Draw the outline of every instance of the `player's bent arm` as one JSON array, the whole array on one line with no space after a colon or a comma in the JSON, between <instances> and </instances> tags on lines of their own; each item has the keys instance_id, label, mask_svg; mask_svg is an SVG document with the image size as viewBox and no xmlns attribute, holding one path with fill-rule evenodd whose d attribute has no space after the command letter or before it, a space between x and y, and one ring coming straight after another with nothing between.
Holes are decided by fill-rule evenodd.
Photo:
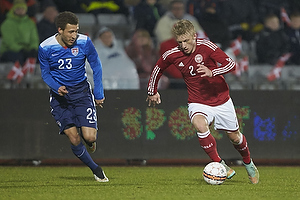
<instances>
[{"instance_id":1,"label":"player's bent arm","mask_svg":"<svg viewBox=\"0 0 300 200\"><path fill-rule=\"evenodd\" d=\"M38 58L40 62L41 76L44 81L55 93L59 94L58 91L58 90L61 86L61 84L60 84L55 81L50 73L50 67L48 62L44 54L45 54L41 48L39 48L38 54Z\"/></svg>"},{"instance_id":2,"label":"player's bent arm","mask_svg":"<svg viewBox=\"0 0 300 200\"><path fill-rule=\"evenodd\" d=\"M58 89L58 94L61 96L63 96L68 93L68 92L65 86L60 86Z\"/></svg>"},{"instance_id":3,"label":"player's bent arm","mask_svg":"<svg viewBox=\"0 0 300 200\"><path fill-rule=\"evenodd\" d=\"M212 76L222 75L233 71L236 69L236 62L232 59L224 52L220 49L218 48L215 52L211 54L211 57L217 62L221 64L220 66L217 66L213 68L211 68L212 74Z\"/></svg>"},{"instance_id":4,"label":"player's bent arm","mask_svg":"<svg viewBox=\"0 0 300 200\"><path fill-rule=\"evenodd\" d=\"M210 77L214 76L213 75L211 70L207 67L203 65L199 64L197 66L199 67L196 69L197 73L200 73L201 75L201 77L206 77L204 76Z\"/></svg>"}]
</instances>

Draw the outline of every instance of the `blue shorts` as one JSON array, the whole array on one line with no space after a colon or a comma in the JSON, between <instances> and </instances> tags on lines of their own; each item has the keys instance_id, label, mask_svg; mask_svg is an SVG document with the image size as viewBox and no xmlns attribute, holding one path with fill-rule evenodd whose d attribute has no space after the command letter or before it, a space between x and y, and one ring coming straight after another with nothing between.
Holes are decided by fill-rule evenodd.
<instances>
[{"instance_id":1,"label":"blue shorts","mask_svg":"<svg viewBox=\"0 0 300 200\"><path fill-rule=\"evenodd\" d=\"M97 116L93 93L92 95L90 86L87 81L83 81L83 82L75 86L69 87L71 86L66 86L68 93L64 96L60 96L52 91L50 91L50 99L51 113L60 128L60 134L63 134L65 129L74 126L78 128L82 127L82 126L95 128L97 131Z\"/></svg>"}]
</instances>

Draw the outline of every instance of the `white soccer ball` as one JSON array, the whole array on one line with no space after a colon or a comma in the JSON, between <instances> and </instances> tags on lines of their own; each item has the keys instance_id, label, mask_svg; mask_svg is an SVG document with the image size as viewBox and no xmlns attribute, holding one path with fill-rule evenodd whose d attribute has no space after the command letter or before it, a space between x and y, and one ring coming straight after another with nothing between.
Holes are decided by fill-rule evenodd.
<instances>
[{"instance_id":1,"label":"white soccer ball","mask_svg":"<svg viewBox=\"0 0 300 200\"><path fill-rule=\"evenodd\" d=\"M205 181L209 184L215 185L219 185L223 183L226 179L227 175L227 172L225 168L221 163L217 162L212 162L208 164L207 164L204 169L203 172L203 177Z\"/></svg>"}]
</instances>

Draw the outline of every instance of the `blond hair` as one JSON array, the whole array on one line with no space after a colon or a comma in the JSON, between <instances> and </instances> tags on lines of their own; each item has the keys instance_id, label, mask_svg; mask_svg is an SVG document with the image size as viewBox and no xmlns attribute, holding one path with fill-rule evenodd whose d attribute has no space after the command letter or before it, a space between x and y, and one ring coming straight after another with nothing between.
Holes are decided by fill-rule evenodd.
<instances>
[{"instance_id":1,"label":"blond hair","mask_svg":"<svg viewBox=\"0 0 300 200\"><path fill-rule=\"evenodd\" d=\"M182 20L177 21L174 25L172 29L172 34L176 37L187 34L188 33L192 35L195 35L196 33L194 26L189 20L182 19Z\"/></svg>"}]
</instances>

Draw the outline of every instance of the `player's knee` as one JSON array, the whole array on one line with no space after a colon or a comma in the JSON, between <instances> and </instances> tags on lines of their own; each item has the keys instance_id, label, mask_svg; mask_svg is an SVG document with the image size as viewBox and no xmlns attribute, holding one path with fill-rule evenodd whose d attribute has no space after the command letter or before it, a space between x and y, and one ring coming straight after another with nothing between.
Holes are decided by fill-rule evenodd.
<instances>
[{"instance_id":1,"label":"player's knee","mask_svg":"<svg viewBox=\"0 0 300 200\"><path fill-rule=\"evenodd\" d=\"M241 133L238 131L234 131L236 132L227 132L227 135L229 139L230 139L233 144L239 144L239 143L241 139Z\"/></svg>"},{"instance_id":2,"label":"player's knee","mask_svg":"<svg viewBox=\"0 0 300 200\"><path fill-rule=\"evenodd\" d=\"M84 139L88 142L91 143L95 142L97 137L96 138L96 134L91 134L87 135Z\"/></svg>"},{"instance_id":3,"label":"player's knee","mask_svg":"<svg viewBox=\"0 0 300 200\"><path fill-rule=\"evenodd\" d=\"M199 125L201 126L195 126L195 127L197 131L197 132L204 133L208 131L208 127L207 126L203 126Z\"/></svg>"},{"instance_id":4,"label":"player's knee","mask_svg":"<svg viewBox=\"0 0 300 200\"><path fill-rule=\"evenodd\" d=\"M79 145L81 140L79 135L69 135L68 137L72 145L73 144L75 146Z\"/></svg>"},{"instance_id":5,"label":"player's knee","mask_svg":"<svg viewBox=\"0 0 300 200\"><path fill-rule=\"evenodd\" d=\"M87 134L84 135L85 140L90 143L95 142L97 138L97 131L95 130L89 130Z\"/></svg>"},{"instance_id":6,"label":"player's knee","mask_svg":"<svg viewBox=\"0 0 300 200\"><path fill-rule=\"evenodd\" d=\"M204 133L208 131L209 129L208 125L206 125L208 124L204 122L206 121L198 121L198 123L194 123L194 127L196 128L197 132Z\"/></svg>"},{"instance_id":7,"label":"player's knee","mask_svg":"<svg viewBox=\"0 0 300 200\"><path fill-rule=\"evenodd\" d=\"M83 127L81 128L83 137L85 141L91 143L96 141L97 137L97 130L94 128L87 127Z\"/></svg>"},{"instance_id":8,"label":"player's knee","mask_svg":"<svg viewBox=\"0 0 300 200\"><path fill-rule=\"evenodd\" d=\"M76 128L72 126L73 127L67 128L65 129L64 132L69 139L72 145L73 144L75 146L77 146L80 142L81 141L80 137L77 132Z\"/></svg>"}]
</instances>

